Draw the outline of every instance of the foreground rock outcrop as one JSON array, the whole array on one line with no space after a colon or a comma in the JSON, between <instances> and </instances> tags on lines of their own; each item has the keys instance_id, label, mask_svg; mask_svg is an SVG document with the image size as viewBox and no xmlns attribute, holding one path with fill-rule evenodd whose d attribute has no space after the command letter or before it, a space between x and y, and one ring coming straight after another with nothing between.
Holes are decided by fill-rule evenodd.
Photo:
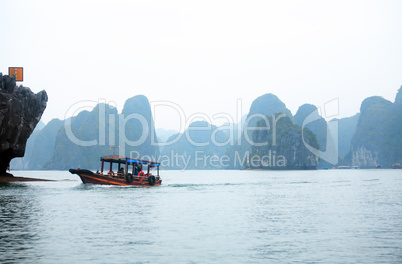
<instances>
[{"instance_id":1,"label":"foreground rock outcrop","mask_svg":"<svg viewBox=\"0 0 402 264\"><path fill-rule=\"evenodd\" d=\"M40 120L43 113L46 107L48 98L47 93L44 91L34 94L28 87L20 86L16 86L15 78L5 75L3 76L0 72L0 175L7 175L6 171L12 158L24 156L26 144L27 140Z\"/></svg>"}]
</instances>

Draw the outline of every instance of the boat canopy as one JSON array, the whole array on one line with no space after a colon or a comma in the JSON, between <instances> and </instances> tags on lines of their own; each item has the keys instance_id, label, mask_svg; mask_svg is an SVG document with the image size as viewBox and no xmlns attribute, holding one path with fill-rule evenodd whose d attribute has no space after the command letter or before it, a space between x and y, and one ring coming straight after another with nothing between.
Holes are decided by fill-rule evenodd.
<instances>
[{"instance_id":1,"label":"boat canopy","mask_svg":"<svg viewBox=\"0 0 402 264\"><path fill-rule=\"evenodd\" d=\"M158 162L150 161L146 160L136 159L120 156L104 156L106 157L101 157L100 160L103 161L114 163L122 164L126 164L126 163L131 165L136 164L147 164L151 166L156 167L160 165Z\"/></svg>"}]
</instances>

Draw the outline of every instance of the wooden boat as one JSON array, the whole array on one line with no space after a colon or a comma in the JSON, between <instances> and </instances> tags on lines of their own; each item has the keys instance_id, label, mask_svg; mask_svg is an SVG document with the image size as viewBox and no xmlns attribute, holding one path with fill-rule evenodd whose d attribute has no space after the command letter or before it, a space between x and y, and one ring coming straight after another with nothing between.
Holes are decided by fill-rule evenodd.
<instances>
[{"instance_id":1,"label":"wooden boat","mask_svg":"<svg viewBox=\"0 0 402 264\"><path fill-rule=\"evenodd\" d=\"M151 187L161 185L162 181L159 175L159 163L152 161L142 160L119 156L106 156L100 158L101 164L101 171L93 172L86 169L70 169L69 172L73 174L77 174L81 179L83 183L87 183L107 185L135 186L144 187ZM156 175L151 174L151 170L156 171ZM106 171L103 170L107 167Z\"/></svg>"}]
</instances>

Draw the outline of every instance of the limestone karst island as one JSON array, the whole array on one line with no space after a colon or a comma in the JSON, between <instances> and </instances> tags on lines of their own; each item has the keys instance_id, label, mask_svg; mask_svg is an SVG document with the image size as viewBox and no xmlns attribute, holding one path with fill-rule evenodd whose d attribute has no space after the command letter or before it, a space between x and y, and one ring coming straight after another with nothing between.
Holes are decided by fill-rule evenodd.
<instances>
[{"instance_id":1,"label":"limestone karst island","mask_svg":"<svg viewBox=\"0 0 402 264\"><path fill-rule=\"evenodd\" d=\"M27 87L21 85L17 86L15 76L4 75L0 72L0 181L13 181L24 180L24 178L14 176L6 171L10 168L10 161L14 158L19 157L23 157L25 153L26 145L28 139L39 122L47 104L48 98L46 91L42 91L35 94Z\"/></svg>"}]
</instances>

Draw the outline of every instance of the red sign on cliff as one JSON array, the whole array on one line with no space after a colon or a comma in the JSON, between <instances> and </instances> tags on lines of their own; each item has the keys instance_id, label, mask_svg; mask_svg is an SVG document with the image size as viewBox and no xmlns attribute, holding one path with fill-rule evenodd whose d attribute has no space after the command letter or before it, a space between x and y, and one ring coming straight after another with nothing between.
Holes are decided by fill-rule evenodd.
<instances>
[{"instance_id":1,"label":"red sign on cliff","mask_svg":"<svg viewBox=\"0 0 402 264\"><path fill-rule=\"evenodd\" d=\"M9 74L10 78L14 73L16 76L16 81L23 81L23 67L9 67Z\"/></svg>"}]
</instances>

